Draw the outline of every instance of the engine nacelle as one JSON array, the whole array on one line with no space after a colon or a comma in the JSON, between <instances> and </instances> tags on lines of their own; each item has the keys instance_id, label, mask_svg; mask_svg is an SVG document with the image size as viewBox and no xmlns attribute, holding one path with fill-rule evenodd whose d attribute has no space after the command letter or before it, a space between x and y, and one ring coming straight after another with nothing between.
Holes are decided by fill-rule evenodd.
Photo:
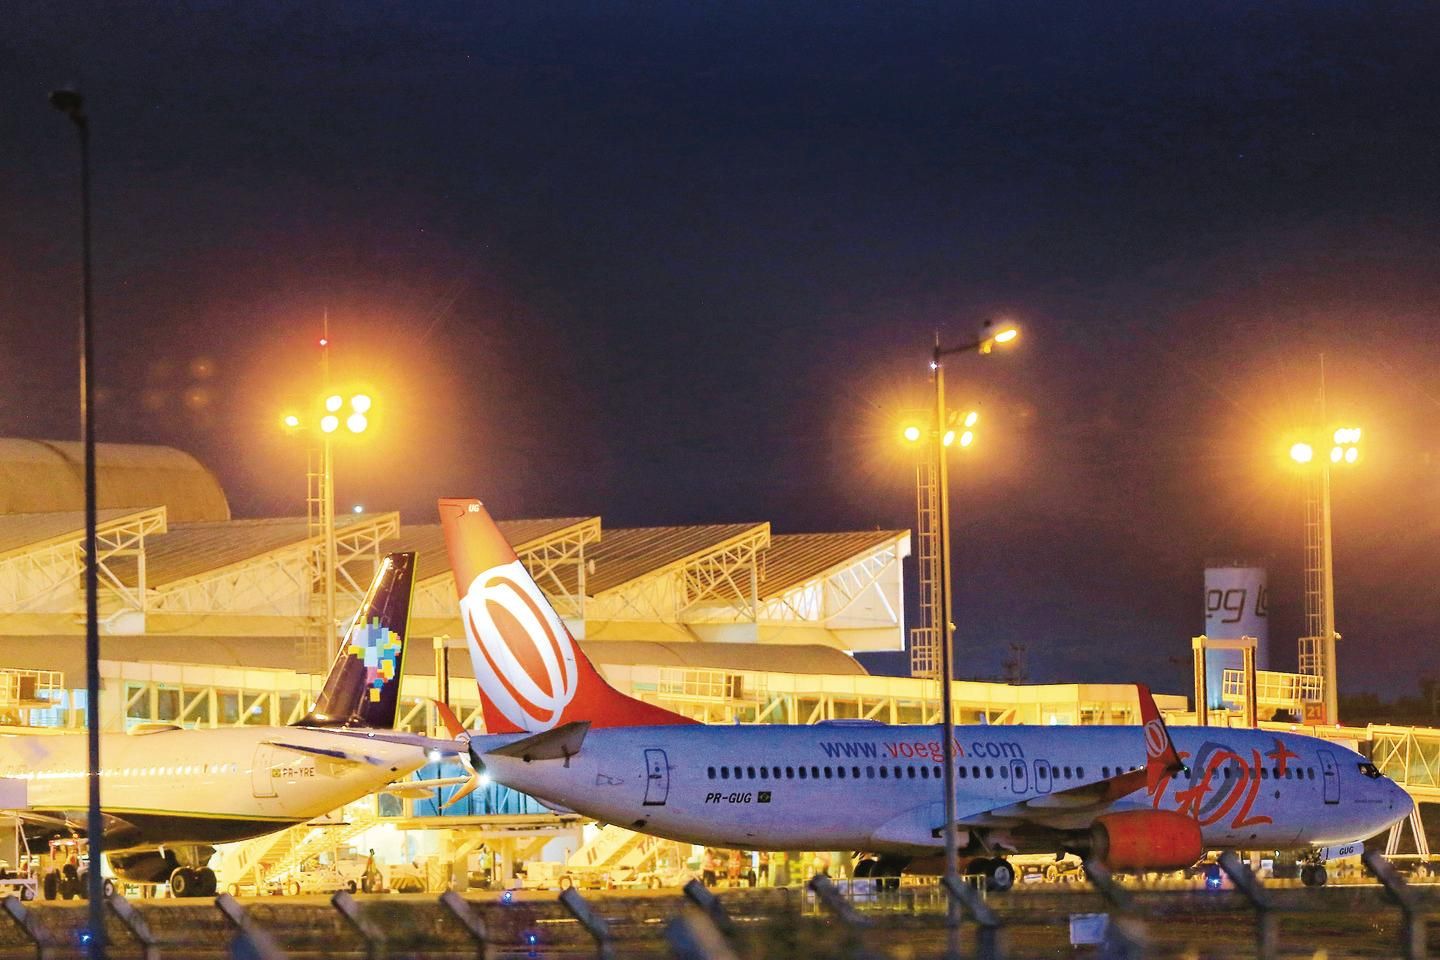
<instances>
[{"instance_id":1,"label":"engine nacelle","mask_svg":"<svg viewBox=\"0 0 1440 960\"><path fill-rule=\"evenodd\" d=\"M1203 856L1204 850L1200 826L1194 818L1175 811L1149 810L1135 810L1114 813L1099 817L1091 828L1091 855L1112 870L1175 870L1190 867Z\"/></svg>"}]
</instances>

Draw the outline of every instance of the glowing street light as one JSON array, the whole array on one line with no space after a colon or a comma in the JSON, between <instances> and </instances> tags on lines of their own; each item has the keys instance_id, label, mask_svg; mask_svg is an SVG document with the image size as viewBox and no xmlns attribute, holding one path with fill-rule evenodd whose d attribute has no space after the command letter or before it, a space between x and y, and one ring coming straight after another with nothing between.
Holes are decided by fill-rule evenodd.
<instances>
[{"instance_id":1,"label":"glowing street light","mask_svg":"<svg viewBox=\"0 0 1440 960\"><path fill-rule=\"evenodd\" d=\"M934 524L938 533L938 575L929 618L939 637L943 769L945 874L951 883L958 882L958 842L956 834L956 815L953 680L953 627L948 474L946 449L956 440L955 422L949 418L945 399L944 357L967 352L990 354L997 345L1006 346L1015 342L1020 332L1014 324L1006 323L996 326L987 320L978 339L955 347L942 347L937 333L930 362L934 386L934 407L930 426L932 439L931 450L936 487ZM947 956L959 956L959 906L951 898L947 911ZM960 447L967 448L973 444L978 413L969 410L958 423L964 428L959 434Z\"/></svg>"},{"instance_id":2,"label":"glowing street light","mask_svg":"<svg viewBox=\"0 0 1440 960\"><path fill-rule=\"evenodd\" d=\"M1302 442L1296 442L1290 449L1290 456L1293 461L1299 464L1308 464L1313 460L1314 454L1313 448L1310 444Z\"/></svg>"}]
</instances>

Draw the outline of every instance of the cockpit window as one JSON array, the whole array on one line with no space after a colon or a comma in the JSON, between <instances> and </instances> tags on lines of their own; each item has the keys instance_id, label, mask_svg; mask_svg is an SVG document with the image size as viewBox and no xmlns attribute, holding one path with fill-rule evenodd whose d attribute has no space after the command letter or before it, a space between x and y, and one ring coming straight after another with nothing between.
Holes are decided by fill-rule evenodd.
<instances>
[{"instance_id":1,"label":"cockpit window","mask_svg":"<svg viewBox=\"0 0 1440 960\"><path fill-rule=\"evenodd\" d=\"M1367 762L1362 762L1357 765L1360 772L1365 776L1372 779L1380 779L1382 775L1378 768L1373 763Z\"/></svg>"}]
</instances>

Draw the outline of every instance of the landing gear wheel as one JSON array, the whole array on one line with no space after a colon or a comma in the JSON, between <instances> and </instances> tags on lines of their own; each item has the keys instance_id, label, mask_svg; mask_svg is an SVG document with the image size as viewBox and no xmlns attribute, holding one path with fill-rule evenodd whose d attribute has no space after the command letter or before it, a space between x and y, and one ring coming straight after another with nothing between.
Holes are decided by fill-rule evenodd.
<instances>
[{"instance_id":1,"label":"landing gear wheel","mask_svg":"<svg viewBox=\"0 0 1440 960\"><path fill-rule=\"evenodd\" d=\"M1323 864L1305 865L1301 871L1301 879L1303 884L1308 887L1322 887L1328 882L1328 871Z\"/></svg>"},{"instance_id":2,"label":"landing gear wheel","mask_svg":"<svg viewBox=\"0 0 1440 960\"><path fill-rule=\"evenodd\" d=\"M299 896L302 892L302 886L299 880L291 880L286 886L286 893L291 896Z\"/></svg>"},{"instance_id":3,"label":"landing gear wheel","mask_svg":"<svg viewBox=\"0 0 1440 960\"><path fill-rule=\"evenodd\" d=\"M196 889L198 885L198 879L195 873L188 868L182 867L172 872L169 880L169 884L172 895L177 898L183 898L196 895Z\"/></svg>"},{"instance_id":4,"label":"landing gear wheel","mask_svg":"<svg viewBox=\"0 0 1440 960\"><path fill-rule=\"evenodd\" d=\"M102 882L102 895L106 898L113 896L116 889L114 880L110 878L105 878Z\"/></svg>"},{"instance_id":5,"label":"landing gear wheel","mask_svg":"<svg viewBox=\"0 0 1440 960\"><path fill-rule=\"evenodd\" d=\"M45 900L50 901L56 900L59 895L61 878L58 870L52 870L45 873L42 882L42 893Z\"/></svg>"},{"instance_id":6,"label":"landing gear wheel","mask_svg":"<svg viewBox=\"0 0 1440 960\"><path fill-rule=\"evenodd\" d=\"M356 881L352 879L346 882L346 890L351 894L356 893L358 888Z\"/></svg>"},{"instance_id":7,"label":"landing gear wheel","mask_svg":"<svg viewBox=\"0 0 1440 960\"><path fill-rule=\"evenodd\" d=\"M868 878L873 876L875 868L878 864L876 860L871 858L865 858L858 861L854 870L854 877L859 878Z\"/></svg>"},{"instance_id":8,"label":"landing gear wheel","mask_svg":"<svg viewBox=\"0 0 1440 960\"><path fill-rule=\"evenodd\" d=\"M218 887L218 880L213 870L208 867L199 869L196 873L195 897L210 897L216 894Z\"/></svg>"},{"instance_id":9,"label":"landing gear wheel","mask_svg":"<svg viewBox=\"0 0 1440 960\"><path fill-rule=\"evenodd\" d=\"M1015 870L1006 860L997 858L989 861L984 873L987 891L997 893L1002 893L1012 889L1015 879Z\"/></svg>"}]
</instances>

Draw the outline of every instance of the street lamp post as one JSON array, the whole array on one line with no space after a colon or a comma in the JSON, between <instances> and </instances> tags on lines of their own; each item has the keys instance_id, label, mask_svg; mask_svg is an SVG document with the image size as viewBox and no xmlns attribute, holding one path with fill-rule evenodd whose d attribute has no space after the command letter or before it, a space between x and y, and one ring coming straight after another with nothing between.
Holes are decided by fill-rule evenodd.
<instances>
[{"instance_id":1,"label":"street lamp post","mask_svg":"<svg viewBox=\"0 0 1440 960\"><path fill-rule=\"evenodd\" d=\"M931 427L931 438L938 486L937 523L940 534L938 606L939 610L941 703L944 807L945 875L947 879L958 879L958 842L955 829L956 812L953 687L953 620L951 574L950 523L947 459L947 425L944 376L944 357L972 351L986 355L998 344L1008 344L1016 339L1019 331L1011 324L992 331L988 320L979 339L956 347L942 348L937 332L931 360L934 388L934 415ZM953 898L947 898L947 957L959 957L959 909Z\"/></svg>"},{"instance_id":2,"label":"street lamp post","mask_svg":"<svg viewBox=\"0 0 1440 960\"><path fill-rule=\"evenodd\" d=\"M87 775L87 820L88 866L87 875L89 956L103 959L106 950L105 939L103 893L100 859L104 845L104 823L101 811L100 782L100 697L98 620L97 509L93 394L94 382L92 298L90 175L88 123L83 98L77 91L61 89L49 94L50 104L70 119L78 135L81 180L82 302L80 338L80 404L84 468L85 531Z\"/></svg>"}]
</instances>

